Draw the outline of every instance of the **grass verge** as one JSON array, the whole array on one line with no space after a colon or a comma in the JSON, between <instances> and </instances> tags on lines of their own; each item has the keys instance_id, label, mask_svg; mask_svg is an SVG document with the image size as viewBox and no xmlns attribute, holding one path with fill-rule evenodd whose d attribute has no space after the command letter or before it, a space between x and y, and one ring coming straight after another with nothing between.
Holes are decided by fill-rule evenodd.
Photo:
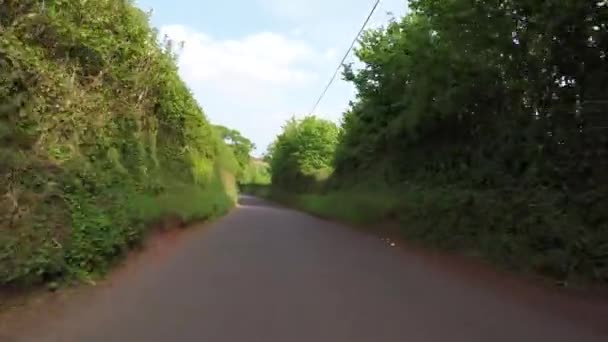
<instances>
[{"instance_id":1,"label":"grass verge","mask_svg":"<svg viewBox=\"0 0 608 342\"><path fill-rule=\"evenodd\" d=\"M397 224L399 237L430 247L454 252L484 259L503 269L542 276L566 284L581 286L608 283L608 238L603 230L594 232L580 228L584 219L566 210L559 210L556 201L560 200L555 194L529 191L527 197L513 196L504 192L483 191L455 188L403 187L399 189L335 191L324 193L294 194L263 186L244 186L243 191L250 194L274 200L319 216L364 226L371 230L388 222Z\"/></svg>"}]
</instances>

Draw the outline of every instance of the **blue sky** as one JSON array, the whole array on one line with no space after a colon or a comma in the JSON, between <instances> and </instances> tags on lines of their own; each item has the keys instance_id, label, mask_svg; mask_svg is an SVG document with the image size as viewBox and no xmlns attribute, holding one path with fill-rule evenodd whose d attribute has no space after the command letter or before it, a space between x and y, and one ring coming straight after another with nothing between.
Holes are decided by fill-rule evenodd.
<instances>
[{"instance_id":1,"label":"blue sky","mask_svg":"<svg viewBox=\"0 0 608 342\"><path fill-rule=\"evenodd\" d=\"M237 129L257 145L256 154L261 154L280 131L285 121L292 116L304 116L309 112L372 6L375 0L232 0L216 1L194 0L137 0L137 4L144 10L153 9L152 24L173 39L184 42L185 46L179 57L180 73L194 93L209 119L214 123ZM354 94L352 86L337 79L314 114L338 122ZM387 23L389 12L399 17L406 11L407 0L383 0L371 22L371 26Z\"/></svg>"}]
</instances>

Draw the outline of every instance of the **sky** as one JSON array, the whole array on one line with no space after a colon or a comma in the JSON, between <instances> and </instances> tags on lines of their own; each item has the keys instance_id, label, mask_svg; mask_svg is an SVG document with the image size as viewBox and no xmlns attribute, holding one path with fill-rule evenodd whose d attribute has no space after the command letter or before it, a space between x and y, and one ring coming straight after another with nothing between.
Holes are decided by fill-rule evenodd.
<instances>
[{"instance_id":1,"label":"sky","mask_svg":"<svg viewBox=\"0 0 608 342\"><path fill-rule=\"evenodd\" d=\"M188 85L211 122L236 129L256 144L255 154L259 156L280 132L284 123L293 116L300 117L308 115L376 0L230 0L216 1L194 0L137 0L138 6L146 11L152 10L151 23L164 35L185 44L179 55L180 74ZM339 123L343 113L355 94L353 86L337 78L314 114ZM382 0L369 25L378 26L385 24L391 16L401 17L406 11L407 0ZM351 55L346 62L352 62L356 59Z\"/></svg>"}]
</instances>

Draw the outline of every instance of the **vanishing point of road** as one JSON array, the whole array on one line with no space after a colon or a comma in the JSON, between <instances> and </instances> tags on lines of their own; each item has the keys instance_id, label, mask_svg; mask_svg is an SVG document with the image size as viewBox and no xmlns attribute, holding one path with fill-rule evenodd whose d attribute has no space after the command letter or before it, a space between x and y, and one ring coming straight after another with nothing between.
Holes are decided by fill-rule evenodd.
<instances>
[{"instance_id":1,"label":"vanishing point of road","mask_svg":"<svg viewBox=\"0 0 608 342\"><path fill-rule=\"evenodd\" d=\"M68 308L55 324L33 337L16 340L48 342L158 342L162 341L241 342L542 342L579 342L608 341L605 336L561 316L526 305L426 262L424 257L393 248L377 237L295 211L275 206L261 200L244 196L240 206L227 216L193 232L161 261L131 272L103 291L87 304Z\"/></svg>"}]
</instances>

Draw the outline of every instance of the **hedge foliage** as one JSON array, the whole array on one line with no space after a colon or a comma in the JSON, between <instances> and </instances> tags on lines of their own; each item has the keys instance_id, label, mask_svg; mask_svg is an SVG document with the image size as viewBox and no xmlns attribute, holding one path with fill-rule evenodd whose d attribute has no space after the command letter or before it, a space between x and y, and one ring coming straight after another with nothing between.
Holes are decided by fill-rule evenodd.
<instances>
[{"instance_id":1,"label":"hedge foliage","mask_svg":"<svg viewBox=\"0 0 608 342\"><path fill-rule=\"evenodd\" d=\"M170 215L178 215L184 220L205 219L225 212L235 201L234 175L237 163L233 154L214 130L177 72L174 42L160 39L149 23L148 16L127 0L76 1L72 0L0 0L0 195L0 284L30 284L67 276L84 276L106 270L114 260L143 238L150 223Z\"/></svg>"},{"instance_id":2,"label":"hedge foliage","mask_svg":"<svg viewBox=\"0 0 608 342\"><path fill-rule=\"evenodd\" d=\"M294 189L341 200L325 201L324 211L343 205L363 212L365 207L357 198L369 197L392 204L383 207L388 217L401 221L404 235L444 247L470 249L496 261L516 268L536 270L556 278L608 282L608 5L607 1L475 0L411 0L409 13L403 18L391 20L386 26L365 32L356 51L361 67L345 66L344 76L356 89L356 97L345 113L331 169L336 170L325 183L312 187L280 184L280 189ZM281 169L273 167L273 180L290 176Z\"/></svg>"}]
</instances>

